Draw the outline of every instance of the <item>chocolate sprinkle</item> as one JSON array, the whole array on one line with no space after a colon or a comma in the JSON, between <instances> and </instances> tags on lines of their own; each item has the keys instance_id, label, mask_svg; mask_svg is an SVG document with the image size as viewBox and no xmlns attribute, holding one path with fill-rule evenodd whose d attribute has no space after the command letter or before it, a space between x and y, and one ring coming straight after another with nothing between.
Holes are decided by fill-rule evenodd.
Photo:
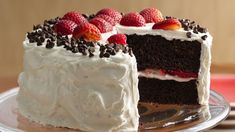
<instances>
[{"instance_id":1,"label":"chocolate sprinkle","mask_svg":"<svg viewBox=\"0 0 235 132\"><path fill-rule=\"evenodd\" d=\"M186 35L188 38L191 38L192 34L191 32L187 32Z\"/></svg>"},{"instance_id":2,"label":"chocolate sprinkle","mask_svg":"<svg viewBox=\"0 0 235 132\"><path fill-rule=\"evenodd\" d=\"M207 35L203 35L201 38L202 40L206 40L206 39L208 36Z\"/></svg>"},{"instance_id":3,"label":"chocolate sprinkle","mask_svg":"<svg viewBox=\"0 0 235 132\"><path fill-rule=\"evenodd\" d=\"M201 25L196 25L195 21L191 21L188 19L179 19L180 23L181 21L182 28L186 31L193 30L193 34L194 33L198 34L199 32L202 33L206 33L207 31L207 29L200 26ZM172 17L168 17L165 19L169 18L168 19Z\"/></svg>"}]
</instances>

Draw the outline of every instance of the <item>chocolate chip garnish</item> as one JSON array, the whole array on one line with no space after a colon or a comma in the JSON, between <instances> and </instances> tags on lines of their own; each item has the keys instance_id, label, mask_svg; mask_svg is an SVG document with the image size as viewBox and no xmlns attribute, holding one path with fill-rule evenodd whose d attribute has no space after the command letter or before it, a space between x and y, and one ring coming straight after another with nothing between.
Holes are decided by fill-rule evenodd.
<instances>
[{"instance_id":1,"label":"chocolate chip garnish","mask_svg":"<svg viewBox=\"0 0 235 132\"><path fill-rule=\"evenodd\" d=\"M41 46L43 44L41 42L37 42L37 46Z\"/></svg>"},{"instance_id":2,"label":"chocolate chip garnish","mask_svg":"<svg viewBox=\"0 0 235 132\"><path fill-rule=\"evenodd\" d=\"M103 56L108 58L109 56L110 58L110 55L107 51L106 54L105 52Z\"/></svg>"},{"instance_id":3,"label":"chocolate chip garnish","mask_svg":"<svg viewBox=\"0 0 235 132\"><path fill-rule=\"evenodd\" d=\"M191 32L187 32L186 35L188 38L191 38L192 34Z\"/></svg>"},{"instance_id":4,"label":"chocolate chip garnish","mask_svg":"<svg viewBox=\"0 0 235 132\"><path fill-rule=\"evenodd\" d=\"M207 35L203 35L201 38L202 40L206 40L206 39L208 36Z\"/></svg>"},{"instance_id":5,"label":"chocolate chip garnish","mask_svg":"<svg viewBox=\"0 0 235 132\"><path fill-rule=\"evenodd\" d=\"M48 42L47 40L46 48L50 49L54 47L55 44L49 40Z\"/></svg>"}]
</instances>

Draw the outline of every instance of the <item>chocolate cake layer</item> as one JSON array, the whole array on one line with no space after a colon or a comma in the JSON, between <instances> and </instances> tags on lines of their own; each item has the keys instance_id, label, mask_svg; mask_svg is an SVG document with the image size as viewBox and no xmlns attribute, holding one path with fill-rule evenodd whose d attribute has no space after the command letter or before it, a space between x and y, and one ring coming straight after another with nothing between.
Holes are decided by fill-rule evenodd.
<instances>
[{"instance_id":1,"label":"chocolate cake layer","mask_svg":"<svg viewBox=\"0 0 235 132\"><path fill-rule=\"evenodd\" d=\"M143 102L153 102L163 104L198 104L198 97L197 84L197 80L193 80L186 82L179 82L172 80L161 80L153 78L139 77L139 83L140 101Z\"/></svg>"},{"instance_id":2,"label":"chocolate cake layer","mask_svg":"<svg viewBox=\"0 0 235 132\"><path fill-rule=\"evenodd\" d=\"M128 43L130 47L132 47L134 55L136 56L138 65L138 71L143 70L147 68L157 69L174 70L180 70L182 71L198 73L200 65L201 44L197 41L182 41L177 39L169 40L168 40L161 36L157 35L154 36L150 35L138 35L134 34L132 35L127 35L127 43Z\"/></svg>"}]
</instances>

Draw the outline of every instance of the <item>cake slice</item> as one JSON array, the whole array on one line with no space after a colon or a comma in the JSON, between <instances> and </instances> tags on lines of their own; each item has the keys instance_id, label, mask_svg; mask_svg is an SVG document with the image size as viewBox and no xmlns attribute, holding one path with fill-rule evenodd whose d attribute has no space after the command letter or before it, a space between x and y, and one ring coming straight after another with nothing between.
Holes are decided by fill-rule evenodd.
<instances>
[{"instance_id":1,"label":"cake slice","mask_svg":"<svg viewBox=\"0 0 235 132\"><path fill-rule=\"evenodd\" d=\"M196 104L207 105L209 97L210 77L211 51L212 37L206 29L200 26L195 24L195 22L187 19L179 19L168 17L155 24L151 22L141 26L131 25L126 26L124 22L116 26L119 33L127 34L127 41L130 47L132 48L137 60L138 65L137 65L139 73L139 83L140 101L145 102L151 102L163 104ZM139 19L135 20L139 22Z\"/></svg>"}]
</instances>

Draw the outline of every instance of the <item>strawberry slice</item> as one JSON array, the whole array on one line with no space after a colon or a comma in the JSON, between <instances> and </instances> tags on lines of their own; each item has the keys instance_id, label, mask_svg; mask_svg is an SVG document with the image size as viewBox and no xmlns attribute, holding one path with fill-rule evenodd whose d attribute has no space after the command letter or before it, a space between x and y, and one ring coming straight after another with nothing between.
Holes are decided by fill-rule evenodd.
<instances>
[{"instance_id":1,"label":"strawberry slice","mask_svg":"<svg viewBox=\"0 0 235 132\"><path fill-rule=\"evenodd\" d=\"M74 29L73 36L75 38L79 38L83 37L85 40L90 41L99 41L101 39L101 35L100 31L95 25L88 23L84 23L79 25Z\"/></svg>"},{"instance_id":2,"label":"strawberry slice","mask_svg":"<svg viewBox=\"0 0 235 132\"><path fill-rule=\"evenodd\" d=\"M103 19L101 18L94 18L90 20L90 23L95 25L100 31L102 33L104 33L109 32L113 30L113 26L109 23Z\"/></svg>"},{"instance_id":3,"label":"strawberry slice","mask_svg":"<svg viewBox=\"0 0 235 132\"><path fill-rule=\"evenodd\" d=\"M63 17L62 19L66 20L70 20L74 22L78 25L84 23L88 22L87 21L81 14L75 11L71 11L71 12L66 13Z\"/></svg>"},{"instance_id":4,"label":"strawberry slice","mask_svg":"<svg viewBox=\"0 0 235 132\"><path fill-rule=\"evenodd\" d=\"M130 12L132 13L129 13L123 16L120 22L121 25L127 26L131 26L140 27L145 25L145 20L139 13L135 12Z\"/></svg>"},{"instance_id":5,"label":"strawberry slice","mask_svg":"<svg viewBox=\"0 0 235 132\"><path fill-rule=\"evenodd\" d=\"M144 18L147 24L148 23L156 23L160 22L164 20L164 18L162 14L158 9L154 8L146 8L140 12L140 16L141 14Z\"/></svg>"},{"instance_id":6,"label":"strawberry slice","mask_svg":"<svg viewBox=\"0 0 235 132\"><path fill-rule=\"evenodd\" d=\"M122 34L116 34L114 35L113 35L108 38L108 42L111 43L119 44L126 45L126 41L127 39L126 35Z\"/></svg>"},{"instance_id":7,"label":"strawberry slice","mask_svg":"<svg viewBox=\"0 0 235 132\"><path fill-rule=\"evenodd\" d=\"M55 32L61 35L67 35L72 34L74 30L77 26L77 24L72 21L68 20L62 20L58 21L55 25Z\"/></svg>"},{"instance_id":8,"label":"strawberry slice","mask_svg":"<svg viewBox=\"0 0 235 132\"><path fill-rule=\"evenodd\" d=\"M122 17L122 15L117 11L113 9L109 8L103 8L105 9L101 9L101 10L97 12L96 16L102 14L109 16L114 19L116 23L120 22L120 21Z\"/></svg>"},{"instance_id":9,"label":"strawberry slice","mask_svg":"<svg viewBox=\"0 0 235 132\"><path fill-rule=\"evenodd\" d=\"M181 28L182 26L178 19L167 19L163 21L155 24L153 25L152 29L156 29L171 30L176 30Z\"/></svg>"},{"instance_id":10,"label":"strawberry slice","mask_svg":"<svg viewBox=\"0 0 235 132\"><path fill-rule=\"evenodd\" d=\"M161 69L160 72L162 74L167 74L177 76L183 78L197 78L198 76L198 74L197 73L189 72L182 71L172 70L167 70Z\"/></svg>"}]
</instances>

